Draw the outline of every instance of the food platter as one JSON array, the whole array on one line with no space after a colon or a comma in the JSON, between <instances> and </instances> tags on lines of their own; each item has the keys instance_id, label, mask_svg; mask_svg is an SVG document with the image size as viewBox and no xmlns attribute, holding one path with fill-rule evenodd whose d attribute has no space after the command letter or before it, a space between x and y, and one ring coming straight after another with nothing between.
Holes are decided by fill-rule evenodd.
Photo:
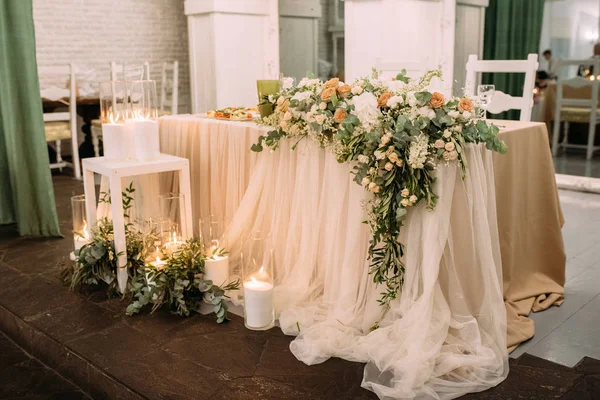
<instances>
[{"instance_id":1,"label":"food platter","mask_svg":"<svg viewBox=\"0 0 600 400\"><path fill-rule=\"evenodd\" d=\"M237 121L252 121L259 117L258 111L254 108L236 107L227 107L227 108L216 110L212 110L206 113L206 117L220 120Z\"/></svg>"}]
</instances>

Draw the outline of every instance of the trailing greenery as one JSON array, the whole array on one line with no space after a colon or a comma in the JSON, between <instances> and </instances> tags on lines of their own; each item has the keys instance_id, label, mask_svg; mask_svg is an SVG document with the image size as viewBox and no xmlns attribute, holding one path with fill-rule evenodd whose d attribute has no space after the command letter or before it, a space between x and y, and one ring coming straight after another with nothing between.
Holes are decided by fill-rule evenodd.
<instances>
[{"instance_id":1,"label":"trailing greenery","mask_svg":"<svg viewBox=\"0 0 600 400\"><path fill-rule=\"evenodd\" d=\"M147 265L139 268L137 273L131 284L133 299L127 308L126 313L132 315L137 313L147 306L151 308L151 313L163 307L174 313L184 316L189 316L191 311L199 312L203 303L211 304L217 317L217 322L221 323L227 320L227 298L226 291L238 290L240 286L238 281L233 282L222 288L214 285L212 281L204 279L204 263L206 258L203 244L199 239L195 238L189 240L161 262Z\"/></svg>"}]
</instances>

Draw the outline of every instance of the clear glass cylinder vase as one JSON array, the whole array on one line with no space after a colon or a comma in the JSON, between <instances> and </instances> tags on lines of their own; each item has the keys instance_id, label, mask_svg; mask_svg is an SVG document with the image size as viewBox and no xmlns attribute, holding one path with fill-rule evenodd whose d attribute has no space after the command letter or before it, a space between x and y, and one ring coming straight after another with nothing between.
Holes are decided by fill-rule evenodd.
<instances>
[{"instance_id":1,"label":"clear glass cylinder vase","mask_svg":"<svg viewBox=\"0 0 600 400\"><path fill-rule=\"evenodd\" d=\"M243 273L244 322L247 328L251 330L267 330L273 327L275 322L274 301L274 279L273 252L269 234L261 231L255 231L244 242L241 254Z\"/></svg>"},{"instance_id":2,"label":"clear glass cylinder vase","mask_svg":"<svg viewBox=\"0 0 600 400\"><path fill-rule=\"evenodd\" d=\"M186 228L187 218L185 214L186 209L185 204L186 199L183 193L173 192L164 193L159 196L159 204L161 212L160 227L160 234L163 247L167 252L174 252L184 243L187 238L186 233Z\"/></svg>"},{"instance_id":3,"label":"clear glass cylinder vase","mask_svg":"<svg viewBox=\"0 0 600 400\"><path fill-rule=\"evenodd\" d=\"M103 149L104 157L109 160L124 160L132 157L135 151L133 138L126 129L125 123L127 112L128 97L127 92L127 86L125 81L107 81L99 83L100 118L102 125L102 131Z\"/></svg>"},{"instance_id":4,"label":"clear glass cylinder vase","mask_svg":"<svg viewBox=\"0 0 600 400\"><path fill-rule=\"evenodd\" d=\"M201 239L203 242L206 254L204 278L213 282L213 284L221 287L227 284L230 278L229 259L228 255L223 247L224 219L219 216L212 215L200 220L199 221L199 231Z\"/></svg>"},{"instance_id":5,"label":"clear glass cylinder vase","mask_svg":"<svg viewBox=\"0 0 600 400\"><path fill-rule=\"evenodd\" d=\"M71 197L72 217L73 228L74 246L75 250L78 250L86 244L89 243L91 238L90 233L90 227L88 227L86 219L86 208L85 195L78 195Z\"/></svg>"}]
</instances>

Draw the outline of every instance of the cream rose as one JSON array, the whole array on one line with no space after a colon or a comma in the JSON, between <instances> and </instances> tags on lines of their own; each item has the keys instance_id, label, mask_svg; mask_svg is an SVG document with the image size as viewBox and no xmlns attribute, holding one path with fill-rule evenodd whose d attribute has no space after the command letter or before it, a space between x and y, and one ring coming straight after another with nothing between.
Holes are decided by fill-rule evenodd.
<instances>
[{"instance_id":1,"label":"cream rose","mask_svg":"<svg viewBox=\"0 0 600 400\"><path fill-rule=\"evenodd\" d=\"M371 182L369 178L368 177L364 177L361 182L363 186L366 186L370 184Z\"/></svg>"},{"instance_id":2,"label":"cream rose","mask_svg":"<svg viewBox=\"0 0 600 400\"><path fill-rule=\"evenodd\" d=\"M349 85L345 84L341 86L340 85L337 89L337 92L340 97L346 97L350 94L352 89L351 88Z\"/></svg>"},{"instance_id":3,"label":"cream rose","mask_svg":"<svg viewBox=\"0 0 600 400\"><path fill-rule=\"evenodd\" d=\"M335 77L330 79L326 82L325 83L325 87L328 88L337 88L339 85L339 78Z\"/></svg>"},{"instance_id":4,"label":"cream rose","mask_svg":"<svg viewBox=\"0 0 600 400\"><path fill-rule=\"evenodd\" d=\"M417 200L417 196L415 195L411 195L409 199L410 202L414 204Z\"/></svg>"},{"instance_id":5,"label":"cream rose","mask_svg":"<svg viewBox=\"0 0 600 400\"><path fill-rule=\"evenodd\" d=\"M326 110L327 108L327 103L323 102L322 101L319 105L319 108L322 110Z\"/></svg>"},{"instance_id":6,"label":"cream rose","mask_svg":"<svg viewBox=\"0 0 600 400\"><path fill-rule=\"evenodd\" d=\"M445 101L444 95L438 92L434 92L430 101L429 100L429 105L433 108L439 108L443 106Z\"/></svg>"},{"instance_id":7,"label":"cream rose","mask_svg":"<svg viewBox=\"0 0 600 400\"><path fill-rule=\"evenodd\" d=\"M386 145L390 142L390 138L386 135L385 135L381 137L381 143L382 145Z\"/></svg>"},{"instance_id":8,"label":"cream rose","mask_svg":"<svg viewBox=\"0 0 600 400\"><path fill-rule=\"evenodd\" d=\"M402 161L401 159L397 161L396 164L398 167L402 167L404 164L403 159Z\"/></svg>"},{"instance_id":9,"label":"cream rose","mask_svg":"<svg viewBox=\"0 0 600 400\"><path fill-rule=\"evenodd\" d=\"M377 104L378 107L380 108L386 106L387 106L387 102L392 96L393 95L389 92L383 92L378 99Z\"/></svg>"},{"instance_id":10,"label":"cream rose","mask_svg":"<svg viewBox=\"0 0 600 400\"><path fill-rule=\"evenodd\" d=\"M446 129L443 134L444 139L445 138L448 138L452 136L452 132L448 129Z\"/></svg>"},{"instance_id":11,"label":"cream rose","mask_svg":"<svg viewBox=\"0 0 600 400\"><path fill-rule=\"evenodd\" d=\"M363 88L359 86L353 86L351 90L352 94L356 95L360 95L363 91Z\"/></svg>"},{"instance_id":12,"label":"cream rose","mask_svg":"<svg viewBox=\"0 0 600 400\"><path fill-rule=\"evenodd\" d=\"M449 152L450 156L449 156L452 161L457 159L458 158L458 154L457 151L453 151Z\"/></svg>"},{"instance_id":13,"label":"cream rose","mask_svg":"<svg viewBox=\"0 0 600 400\"><path fill-rule=\"evenodd\" d=\"M287 112L289 108L290 101L288 99L284 99L281 103L279 103L279 99L281 99L284 97L280 97L278 100L278 106L276 107L276 111L283 113Z\"/></svg>"},{"instance_id":14,"label":"cream rose","mask_svg":"<svg viewBox=\"0 0 600 400\"><path fill-rule=\"evenodd\" d=\"M287 121L281 121L280 123L280 127L284 128L287 127Z\"/></svg>"},{"instance_id":15,"label":"cream rose","mask_svg":"<svg viewBox=\"0 0 600 400\"><path fill-rule=\"evenodd\" d=\"M451 158L450 152L445 151L443 154L443 158L445 161L449 161L451 160L450 156Z\"/></svg>"},{"instance_id":16,"label":"cream rose","mask_svg":"<svg viewBox=\"0 0 600 400\"><path fill-rule=\"evenodd\" d=\"M410 195L410 191L406 188L404 188L401 192L401 196L405 198L409 196Z\"/></svg>"},{"instance_id":17,"label":"cream rose","mask_svg":"<svg viewBox=\"0 0 600 400\"><path fill-rule=\"evenodd\" d=\"M390 171L394 168L394 164L390 162L387 162L384 167L386 169L384 170Z\"/></svg>"},{"instance_id":18,"label":"cream rose","mask_svg":"<svg viewBox=\"0 0 600 400\"><path fill-rule=\"evenodd\" d=\"M340 123L348 116L347 112L344 109L338 108L335 112L333 117L335 121L335 122Z\"/></svg>"},{"instance_id":19,"label":"cream rose","mask_svg":"<svg viewBox=\"0 0 600 400\"><path fill-rule=\"evenodd\" d=\"M473 111L474 108L473 103L470 98L461 98L458 105L458 110L461 112L467 111L469 112Z\"/></svg>"},{"instance_id":20,"label":"cream rose","mask_svg":"<svg viewBox=\"0 0 600 400\"><path fill-rule=\"evenodd\" d=\"M399 160L397 153L393 152L388 155L389 160L394 163L397 163Z\"/></svg>"},{"instance_id":21,"label":"cream rose","mask_svg":"<svg viewBox=\"0 0 600 400\"><path fill-rule=\"evenodd\" d=\"M330 101L331 97L336 93L336 90L333 88L326 88L321 94L321 101L322 99L325 103L326 102Z\"/></svg>"},{"instance_id":22,"label":"cream rose","mask_svg":"<svg viewBox=\"0 0 600 400\"><path fill-rule=\"evenodd\" d=\"M411 205L409 200L405 198L401 200L401 204L403 207L407 207Z\"/></svg>"},{"instance_id":23,"label":"cream rose","mask_svg":"<svg viewBox=\"0 0 600 400\"><path fill-rule=\"evenodd\" d=\"M445 144L444 140L440 139L437 139L434 144L434 147L438 149L440 149L444 148Z\"/></svg>"},{"instance_id":24,"label":"cream rose","mask_svg":"<svg viewBox=\"0 0 600 400\"><path fill-rule=\"evenodd\" d=\"M320 125L322 125L324 122L326 118L326 116L321 114L316 116L315 117L315 121Z\"/></svg>"},{"instance_id":25,"label":"cream rose","mask_svg":"<svg viewBox=\"0 0 600 400\"><path fill-rule=\"evenodd\" d=\"M369 162L369 157L364 155L359 155L357 159L358 159L359 162L364 164Z\"/></svg>"},{"instance_id":26,"label":"cream rose","mask_svg":"<svg viewBox=\"0 0 600 400\"><path fill-rule=\"evenodd\" d=\"M446 143L444 147L446 151L450 151L449 152L454 150L455 148L455 146L453 142L450 142Z\"/></svg>"},{"instance_id":27,"label":"cream rose","mask_svg":"<svg viewBox=\"0 0 600 400\"><path fill-rule=\"evenodd\" d=\"M448 116L449 116L454 119L458 118L460 114L459 111L455 110L453 110L448 112Z\"/></svg>"}]
</instances>

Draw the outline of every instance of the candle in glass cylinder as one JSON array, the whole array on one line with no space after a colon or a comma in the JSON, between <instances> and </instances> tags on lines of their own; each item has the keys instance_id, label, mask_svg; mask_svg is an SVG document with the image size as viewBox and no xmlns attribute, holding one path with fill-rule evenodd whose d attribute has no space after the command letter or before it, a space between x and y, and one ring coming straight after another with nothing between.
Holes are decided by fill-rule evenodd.
<instances>
[{"instance_id":1,"label":"candle in glass cylinder","mask_svg":"<svg viewBox=\"0 0 600 400\"><path fill-rule=\"evenodd\" d=\"M244 290L244 302L245 324L247 328L257 330L265 330L271 328L274 322L274 315L273 296L274 288L272 283L258 280L252 276L249 281L244 282L243 286Z\"/></svg>"},{"instance_id":2,"label":"candle in glass cylinder","mask_svg":"<svg viewBox=\"0 0 600 400\"><path fill-rule=\"evenodd\" d=\"M212 281L214 285L221 286L229 279L229 257L217 254L218 250L217 246L212 246L208 257L205 261L205 270L204 279Z\"/></svg>"},{"instance_id":3,"label":"candle in glass cylinder","mask_svg":"<svg viewBox=\"0 0 600 400\"><path fill-rule=\"evenodd\" d=\"M90 242L90 238L87 227L87 223L86 223L83 228L83 232L78 232L74 233L74 244L75 250L77 250L81 249L84 245L89 243Z\"/></svg>"},{"instance_id":4,"label":"candle in glass cylinder","mask_svg":"<svg viewBox=\"0 0 600 400\"><path fill-rule=\"evenodd\" d=\"M160 157L159 141L158 118L156 88L155 81L147 80L136 80L129 83L129 91L130 95L128 105L126 125L127 129L134 139L135 151L135 157L139 160L152 160Z\"/></svg>"}]
</instances>

